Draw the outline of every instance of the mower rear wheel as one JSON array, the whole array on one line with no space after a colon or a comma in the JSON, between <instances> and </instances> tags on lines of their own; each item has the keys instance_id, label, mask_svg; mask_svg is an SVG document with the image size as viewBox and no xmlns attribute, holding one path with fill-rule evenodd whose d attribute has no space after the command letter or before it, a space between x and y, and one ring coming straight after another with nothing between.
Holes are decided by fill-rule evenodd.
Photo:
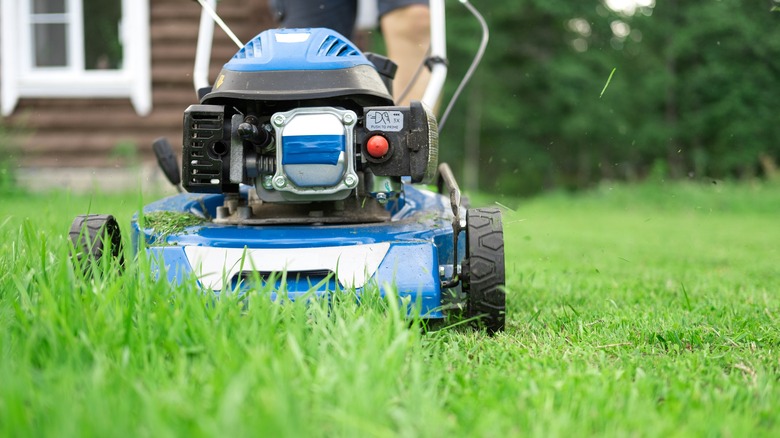
<instances>
[{"instance_id":1,"label":"mower rear wheel","mask_svg":"<svg viewBox=\"0 0 780 438\"><path fill-rule=\"evenodd\" d=\"M479 208L467 210L466 243L466 254L462 266L462 286L466 296L466 317L474 318L479 327L483 327L491 334L504 330L505 324L505 263L503 230L500 211L496 208Z\"/></svg>"},{"instance_id":2,"label":"mower rear wheel","mask_svg":"<svg viewBox=\"0 0 780 438\"><path fill-rule=\"evenodd\" d=\"M70 239L73 245L74 255L86 271L94 264L96 264L106 255L118 260L120 265L124 264L121 233L118 223L112 215L101 215L91 214L77 216L72 223L69 233Z\"/></svg>"}]
</instances>

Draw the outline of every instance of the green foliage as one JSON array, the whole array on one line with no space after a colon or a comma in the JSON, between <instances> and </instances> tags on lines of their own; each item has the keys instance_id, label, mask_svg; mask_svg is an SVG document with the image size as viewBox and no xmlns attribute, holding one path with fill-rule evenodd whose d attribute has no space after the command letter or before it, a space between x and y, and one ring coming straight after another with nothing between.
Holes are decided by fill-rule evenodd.
<instances>
[{"instance_id":1,"label":"green foliage","mask_svg":"<svg viewBox=\"0 0 780 438\"><path fill-rule=\"evenodd\" d=\"M10 192L16 189L16 185L15 170L13 165L10 160L0 160L0 193ZM0 153L2 153L1 149Z\"/></svg>"},{"instance_id":2,"label":"green foliage","mask_svg":"<svg viewBox=\"0 0 780 438\"><path fill-rule=\"evenodd\" d=\"M122 15L120 2L109 2L98 0L85 0L82 5L84 21L83 22L85 35L90 36L84 40L84 68L89 70L98 69L116 69L122 67L123 59L123 47L119 33Z\"/></svg>"},{"instance_id":3,"label":"green foliage","mask_svg":"<svg viewBox=\"0 0 780 438\"><path fill-rule=\"evenodd\" d=\"M604 179L632 181L646 177L657 161L665 161L670 177L748 178L761 174L760 157L768 157L769 161L780 159L780 125L777 120L780 91L780 16L769 12L772 1L765 0L766 7L736 0L710 2L663 1L629 14L610 10L601 0L573 2L540 0L515 0L504 2L473 2L485 15L491 27L491 42L485 59L464 98L453 115L453 122L442 134L442 158L456 164L477 162L466 158L465 143L475 141L465 132L474 125L479 128L481 188L509 193L530 194L546 188L582 188ZM455 1L447 8L452 78L457 78L467 66L478 40L476 24ZM598 97L612 69L617 72L609 83L609 91Z\"/></svg>"},{"instance_id":4,"label":"green foliage","mask_svg":"<svg viewBox=\"0 0 780 438\"><path fill-rule=\"evenodd\" d=\"M257 436L734 436L776 436L780 430L777 350L780 345L780 279L777 275L780 193L776 186L703 182L684 184L656 183L630 187L606 184L578 196L560 192L532 200L504 213L507 262L508 329L494 338L462 327L422 334L418 321L406 321L395 300L369 295L360 307L349 294L333 300L273 304L264 288L244 299L228 293L217 299L200 292L191 281L175 288L153 278L146 260L127 257L124 274L108 260L95 278L87 278L71 265L66 232L75 213L115 213L124 229L133 211L144 201L137 196L11 195L0 206L0 306L0 436ZM515 207L518 201L503 199L503 204Z\"/></svg>"},{"instance_id":5,"label":"green foliage","mask_svg":"<svg viewBox=\"0 0 780 438\"><path fill-rule=\"evenodd\" d=\"M117 160L128 167L137 167L140 163L139 153L137 144L133 141L129 140L123 140L116 143L112 149L110 154L111 158Z\"/></svg>"},{"instance_id":6,"label":"green foliage","mask_svg":"<svg viewBox=\"0 0 780 438\"><path fill-rule=\"evenodd\" d=\"M14 144L14 138L12 133L4 126L0 125L0 194L12 192L18 189L16 182L16 168L15 155L16 148Z\"/></svg>"}]
</instances>

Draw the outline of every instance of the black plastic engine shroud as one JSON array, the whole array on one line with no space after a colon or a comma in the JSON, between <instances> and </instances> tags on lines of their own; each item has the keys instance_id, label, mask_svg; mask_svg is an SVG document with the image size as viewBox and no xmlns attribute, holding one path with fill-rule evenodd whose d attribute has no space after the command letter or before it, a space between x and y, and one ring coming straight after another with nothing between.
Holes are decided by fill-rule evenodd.
<instances>
[{"instance_id":1,"label":"black plastic engine shroud","mask_svg":"<svg viewBox=\"0 0 780 438\"><path fill-rule=\"evenodd\" d=\"M384 106L364 108L355 129L356 149L364 160L355 160L359 170L370 170L373 175L395 177L409 176L415 183L424 181L428 176L431 160L437 160L437 144L432 144L431 139L435 140L436 126L420 102L412 102L411 106ZM182 169L182 185L188 192L211 193L238 193L238 185L230 181L230 167L231 125L227 107L223 105L199 105L189 106L184 113ZM386 155L378 158L371 157L366 151L366 143L373 135L381 135L387 139L390 147ZM396 123L384 126L389 129L377 129L377 123L367 120L366 116L379 113L395 115ZM253 146L245 142L242 147L249 149ZM250 185L254 182L247 179L243 182Z\"/></svg>"}]
</instances>

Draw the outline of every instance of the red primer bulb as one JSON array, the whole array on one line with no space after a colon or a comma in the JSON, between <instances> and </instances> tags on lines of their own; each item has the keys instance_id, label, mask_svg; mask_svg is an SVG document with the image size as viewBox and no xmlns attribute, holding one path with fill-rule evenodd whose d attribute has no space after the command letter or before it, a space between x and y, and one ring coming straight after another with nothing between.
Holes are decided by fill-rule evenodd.
<instances>
[{"instance_id":1,"label":"red primer bulb","mask_svg":"<svg viewBox=\"0 0 780 438\"><path fill-rule=\"evenodd\" d=\"M380 158L386 155L389 150L389 144L388 140L384 137L380 135L374 135L367 141L366 148L369 155L374 158Z\"/></svg>"}]
</instances>

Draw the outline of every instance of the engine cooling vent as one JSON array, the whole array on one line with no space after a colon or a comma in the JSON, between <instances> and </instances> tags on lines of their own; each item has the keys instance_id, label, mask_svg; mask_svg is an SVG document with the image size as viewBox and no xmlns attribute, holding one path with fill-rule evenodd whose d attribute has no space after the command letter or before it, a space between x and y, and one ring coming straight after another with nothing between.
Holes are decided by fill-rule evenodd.
<instances>
[{"instance_id":1,"label":"engine cooling vent","mask_svg":"<svg viewBox=\"0 0 780 438\"><path fill-rule=\"evenodd\" d=\"M215 105L191 105L184 114L182 183L185 189L191 192L208 193L217 193L224 192L229 184L226 177L225 158L228 152L226 143L223 139L223 133L224 107Z\"/></svg>"},{"instance_id":2,"label":"engine cooling vent","mask_svg":"<svg viewBox=\"0 0 780 438\"><path fill-rule=\"evenodd\" d=\"M271 29L263 32L252 39L231 58L223 67L223 73L233 72L306 71L348 69L361 65L372 66L355 45L346 38L331 29L321 28L292 28L288 29ZM252 94L258 88L257 84L249 85L245 78L232 78L233 86L238 87L237 91L249 91L248 87L252 88ZM262 87L273 87L279 81L275 80L270 82L263 82ZM297 81L298 86L303 89L311 87ZM335 86L323 85L335 90ZM218 92L222 92L226 89L222 88Z\"/></svg>"},{"instance_id":3,"label":"engine cooling vent","mask_svg":"<svg viewBox=\"0 0 780 438\"><path fill-rule=\"evenodd\" d=\"M354 47L346 41L331 35L329 35L323 42L316 55L324 57L342 57L359 56L360 52Z\"/></svg>"},{"instance_id":4,"label":"engine cooling vent","mask_svg":"<svg viewBox=\"0 0 780 438\"><path fill-rule=\"evenodd\" d=\"M262 49L261 38L257 37L250 41L234 55L233 59L243 59L262 58Z\"/></svg>"}]
</instances>

